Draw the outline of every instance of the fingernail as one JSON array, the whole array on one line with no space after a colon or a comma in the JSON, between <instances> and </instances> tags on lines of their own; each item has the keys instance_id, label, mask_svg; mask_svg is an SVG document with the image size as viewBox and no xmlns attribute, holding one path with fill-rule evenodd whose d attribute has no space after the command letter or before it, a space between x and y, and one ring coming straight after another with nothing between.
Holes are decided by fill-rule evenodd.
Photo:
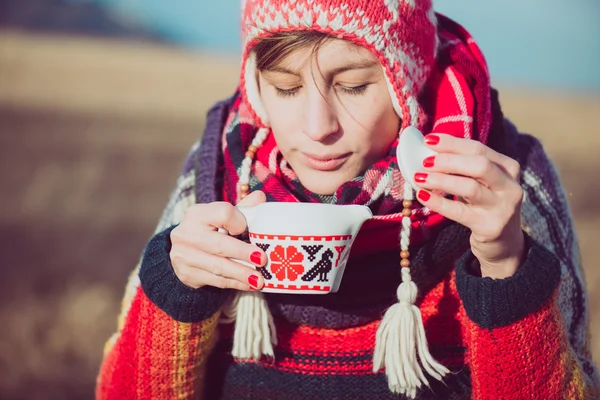
<instances>
[{"instance_id":1,"label":"fingernail","mask_svg":"<svg viewBox=\"0 0 600 400\"><path fill-rule=\"evenodd\" d=\"M251 262L257 265L262 265L262 257L260 252L256 251L251 254L250 257Z\"/></svg>"},{"instance_id":2,"label":"fingernail","mask_svg":"<svg viewBox=\"0 0 600 400\"><path fill-rule=\"evenodd\" d=\"M429 192L422 190L420 190L417 195L419 199L420 200L426 202L431 198L431 194Z\"/></svg>"},{"instance_id":3,"label":"fingernail","mask_svg":"<svg viewBox=\"0 0 600 400\"><path fill-rule=\"evenodd\" d=\"M424 139L426 144L431 145L437 145L440 141L440 137L436 135L430 134L428 135L426 135Z\"/></svg>"},{"instance_id":4,"label":"fingernail","mask_svg":"<svg viewBox=\"0 0 600 400\"><path fill-rule=\"evenodd\" d=\"M435 156L429 156L423 160L423 166L427 168L430 168L434 166L435 158Z\"/></svg>"},{"instance_id":5,"label":"fingernail","mask_svg":"<svg viewBox=\"0 0 600 400\"><path fill-rule=\"evenodd\" d=\"M259 279L257 275L250 275L248 278L248 282L251 287L254 288L258 288L258 279Z\"/></svg>"},{"instance_id":6,"label":"fingernail","mask_svg":"<svg viewBox=\"0 0 600 400\"><path fill-rule=\"evenodd\" d=\"M427 179L428 175L429 174L423 173L416 173L414 176L414 180L418 183L425 183Z\"/></svg>"}]
</instances>

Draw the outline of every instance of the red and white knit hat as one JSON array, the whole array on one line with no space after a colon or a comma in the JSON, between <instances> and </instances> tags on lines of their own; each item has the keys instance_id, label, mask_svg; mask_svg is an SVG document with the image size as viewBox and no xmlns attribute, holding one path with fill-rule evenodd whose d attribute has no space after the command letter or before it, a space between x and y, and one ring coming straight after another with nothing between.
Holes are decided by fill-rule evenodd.
<instances>
[{"instance_id":1,"label":"red and white knit hat","mask_svg":"<svg viewBox=\"0 0 600 400\"><path fill-rule=\"evenodd\" d=\"M424 114L416 100L434 65L438 42L435 14L430 0L246 0L242 18L243 60L242 65L242 92L258 124L265 127L269 125L268 117L261 102L256 77L256 62L252 49L259 40L273 34L292 31L317 31L350 41L371 51L381 62L392 99L394 108L403 121L402 128L409 126L419 127L424 121Z\"/></svg>"},{"instance_id":2,"label":"red and white knit hat","mask_svg":"<svg viewBox=\"0 0 600 400\"><path fill-rule=\"evenodd\" d=\"M401 130L412 127L422 130L426 122L426 116L417 99L434 67L438 45L437 22L431 0L243 0L242 29L244 47L242 65L241 90L259 129L252 143L258 149L269 133L269 119L260 99L255 56L253 48L261 39L277 33L297 31L317 31L352 42L371 51L381 63L394 107L402 122ZM374 372L384 368L391 391L415 397L417 389L429 384L422 370L439 380L450 371L432 358L429 352L420 311L415 304L418 289L410 276L410 268L402 266L402 282L398 288L398 302L386 312L378 329L374 354ZM231 321L236 320L233 354L238 359L258 359L263 355L274 356L273 347L276 343L275 326L261 293L239 293L227 312ZM401 250L408 250L411 226L410 213L404 215L400 240ZM253 158L247 156L243 163L239 184L248 185ZM404 193L404 200L414 200L412 188L406 183Z\"/></svg>"}]
</instances>

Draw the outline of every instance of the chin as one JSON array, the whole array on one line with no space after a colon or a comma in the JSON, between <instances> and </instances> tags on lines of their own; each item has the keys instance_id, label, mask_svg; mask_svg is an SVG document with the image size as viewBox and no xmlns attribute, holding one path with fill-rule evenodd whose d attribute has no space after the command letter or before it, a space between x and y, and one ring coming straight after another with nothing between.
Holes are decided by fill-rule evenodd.
<instances>
[{"instance_id":1,"label":"chin","mask_svg":"<svg viewBox=\"0 0 600 400\"><path fill-rule=\"evenodd\" d=\"M333 195L337 189L340 185L337 185L336 187L324 185L312 186L303 184L304 187L310 191L318 195Z\"/></svg>"},{"instance_id":2,"label":"chin","mask_svg":"<svg viewBox=\"0 0 600 400\"><path fill-rule=\"evenodd\" d=\"M308 190L319 195L333 195L340 186L353 178L345 179L338 174L327 172L322 172L318 171L312 172L313 173L304 174L298 178L304 187Z\"/></svg>"}]
</instances>

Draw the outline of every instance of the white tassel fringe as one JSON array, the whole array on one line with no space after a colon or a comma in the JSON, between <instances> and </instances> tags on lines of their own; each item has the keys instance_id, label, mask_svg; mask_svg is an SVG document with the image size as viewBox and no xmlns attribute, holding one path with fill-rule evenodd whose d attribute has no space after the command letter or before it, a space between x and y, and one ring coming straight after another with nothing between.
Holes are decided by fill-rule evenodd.
<instances>
[{"instance_id":1,"label":"white tassel fringe","mask_svg":"<svg viewBox=\"0 0 600 400\"><path fill-rule=\"evenodd\" d=\"M399 302L390 307L385 314L376 334L376 343L374 355L374 373L385 367L389 387L392 392L404 394L411 398L416 397L416 392L423 384L428 386L429 382L422 372L421 365L433 377L440 380L450 371L434 359L429 352L420 310L414 304L417 294L417 287L410 277L410 268L402 268L402 282L399 286L397 292ZM417 358L417 349L419 354L420 366Z\"/></svg>"},{"instance_id":2,"label":"white tassel fringe","mask_svg":"<svg viewBox=\"0 0 600 400\"><path fill-rule=\"evenodd\" d=\"M239 292L234 298L223 310L225 317L220 322L230 323L235 321L235 325L232 354L236 359L259 360L263 355L274 357L273 347L277 344L276 332L273 318L268 308L266 301L260 292Z\"/></svg>"},{"instance_id":3,"label":"white tassel fringe","mask_svg":"<svg viewBox=\"0 0 600 400\"><path fill-rule=\"evenodd\" d=\"M224 315L219 322L226 323L235 323L232 354L235 358L243 360L258 360L263 356L274 357L273 346L277 345L276 329L266 301L261 292L238 292L232 300L226 304L223 310ZM238 187L243 184L249 184L252 166L253 158L246 155L242 163ZM253 139L251 145L260 147L270 132L268 128L260 128Z\"/></svg>"}]
</instances>

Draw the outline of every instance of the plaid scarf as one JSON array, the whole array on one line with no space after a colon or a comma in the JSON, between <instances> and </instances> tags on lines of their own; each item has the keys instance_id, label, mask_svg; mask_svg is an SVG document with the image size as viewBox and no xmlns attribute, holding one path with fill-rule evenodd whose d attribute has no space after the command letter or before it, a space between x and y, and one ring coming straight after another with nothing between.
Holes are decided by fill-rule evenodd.
<instances>
[{"instance_id":1,"label":"plaid scarf","mask_svg":"<svg viewBox=\"0 0 600 400\"><path fill-rule=\"evenodd\" d=\"M437 132L480 141L487 144L492 119L491 106L491 91L487 67L481 52L469 34L459 25L440 15L439 28L440 48L435 69L419 99L428 117L419 129L424 133ZM357 204L369 206L375 217L363 226L367 228L378 221L399 221L401 217L403 190L405 182L399 170L395 155L398 139L393 143L387 155L375 163L360 176L343 184L331 195L317 195L304 187L279 151L273 135L269 135L256 154L250 179L250 191L262 190L266 193L267 201L290 202L320 202L342 205ZM235 204L240 200L237 185L240 175L242 162L258 128L242 96L238 96L234 102L224 128L222 144L223 148L225 172L223 191L224 199ZM413 241L419 241L419 228L438 226L445 218L421 206L415 202L412 215L413 227Z\"/></svg>"}]
</instances>

